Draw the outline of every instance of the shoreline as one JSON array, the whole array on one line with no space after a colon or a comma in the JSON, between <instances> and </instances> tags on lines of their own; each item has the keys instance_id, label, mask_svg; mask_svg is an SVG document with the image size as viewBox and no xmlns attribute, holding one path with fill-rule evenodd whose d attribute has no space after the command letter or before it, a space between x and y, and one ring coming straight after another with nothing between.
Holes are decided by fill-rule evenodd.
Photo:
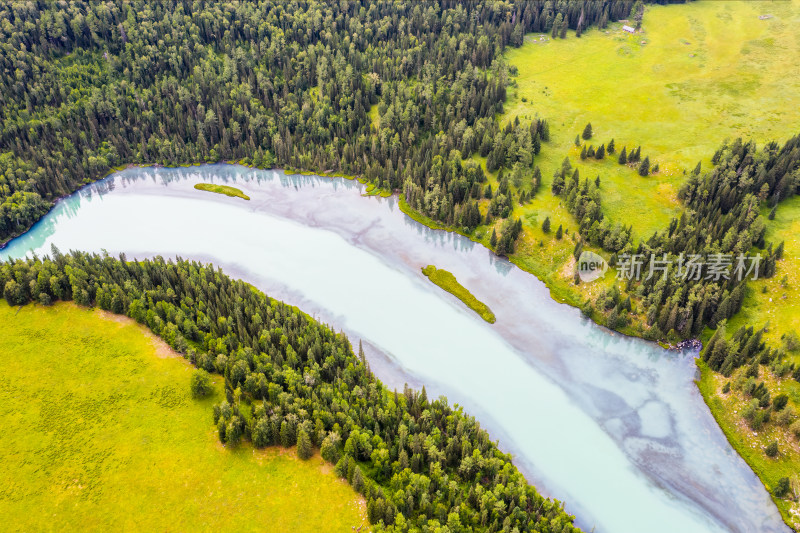
<instances>
[{"instance_id":1,"label":"shoreline","mask_svg":"<svg viewBox=\"0 0 800 533\"><path fill-rule=\"evenodd\" d=\"M53 204L51 211L59 201L80 191L86 187L109 177L127 168L184 168L196 166L219 164L235 165L258 170L275 170L282 171L287 175L310 175L329 178L339 177L350 180L356 180L364 184L363 178L336 172L317 172L290 168L282 169L275 167L267 169L245 164L239 161L220 161L215 163L204 162L170 166L155 164L130 164L120 167L116 167L96 181L84 185L71 194L60 197ZM791 528L786 516L777 504L774 496L755 467L731 440L729 429L720 423L721 418L711 404L711 397L705 394L699 382L705 375L696 359L694 363L702 377L693 381L706 406L710 411L717 425L722 431L731 446L764 486L786 525ZM558 287L549 277L538 275L534 269L529 268L519 256L513 254L506 259L526 273L532 275L546 286L550 297L554 302L568 305L580 309L581 305L574 293L566 287ZM456 233L467 238L472 242L478 243L493 253L495 252L481 240L456 228L451 228L426 217L412 209L398 193L400 210L411 219L433 230L440 230ZM594 323L610 332L651 342L639 335L609 329L593 317L587 317ZM10 238L0 249L4 248L14 238ZM366 193L362 192L361 196L372 196L377 195ZM40 219L26 231L29 231L42 220Z\"/></svg>"}]
</instances>

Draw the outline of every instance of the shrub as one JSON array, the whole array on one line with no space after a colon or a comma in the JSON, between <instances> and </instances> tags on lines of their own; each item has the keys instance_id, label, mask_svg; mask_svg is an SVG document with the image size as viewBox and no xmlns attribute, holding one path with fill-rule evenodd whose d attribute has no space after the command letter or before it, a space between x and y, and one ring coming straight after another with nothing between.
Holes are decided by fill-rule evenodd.
<instances>
[{"instance_id":1,"label":"shrub","mask_svg":"<svg viewBox=\"0 0 800 533\"><path fill-rule=\"evenodd\" d=\"M190 381L190 385L192 396L195 398L202 398L210 395L213 390L211 378L208 372L202 369L198 369L193 372Z\"/></svg>"},{"instance_id":2,"label":"shrub","mask_svg":"<svg viewBox=\"0 0 800 533\"><path fill-rule=\"evenodd\" d=\"M773 489L773 494L777 497L781 498L787 495L790 491L790 482L788 477L783 477L779 479L774 490Z\"/></svg>"},{"instance_id":3,"label":"shrub","mask_svg":"<svg viewBox=\"0 0 800 533\"><path fill-rule=\"evenodd\" d=\"M767 456L773 458L777 456L779 451L777 441L773 440L774 441L770 442L768 446L766 447L765 452Z\"/></svg>"}]
</instances>

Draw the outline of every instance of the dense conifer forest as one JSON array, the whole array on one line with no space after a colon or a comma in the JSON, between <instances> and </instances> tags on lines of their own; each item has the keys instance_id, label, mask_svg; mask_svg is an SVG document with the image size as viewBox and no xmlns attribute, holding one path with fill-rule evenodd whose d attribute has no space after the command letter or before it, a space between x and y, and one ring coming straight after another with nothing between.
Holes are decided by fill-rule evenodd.
<instances>
[{"instance_id":1,"label":"dense conifer forest","mask_svg":"<svg viewBox=\"0 0 800 533\"><path fill-rule=\"evenodd\" d=\"M361 175L384 189L404 190L413 208L445 223L470 229L479 223L475 201L483 196L483 170L465 158L476 151L489 158L490 167L529 171L541 142L549 138L546 121L500 127L493 117L502 110L510 73L499 55L506 46L520 46L527 32L559 33L629 16L635 3L628 0L585 1L365 2L156 2L139 0L120 4L101 2L19 2L0 5L0 194L0 243L26 230L48 210L54 200L124 164L182 164L205 161L235 160L261 167L278 166Z\"/></svg>"},{"instance_id":2,"label":"dense conifer forest","mask_svg":"<svg viewBox=\"0 0 800 533\"><path fill-rule=\"evenodd\" d=\"M267 297L246 283L230 279L219 270L196 262L163 260L133 261L77 252L65 256L53 248L53 257L0 263L0 286L9 305L22 305L32 301L47 305L59 299L127 315L148 327L201 369L192 384L194 394L203 395L203 371L224 375L227 400L215 406L212 414L222 442L231 447L246 439L258 447L270 445L297 446L300 456L308 456L311 446L320 447L323 458L335 465L335 471L366 498L369 521L390 530L435 530L444 525L450 530L569 532L577 530L560 504L537 493L473 418L448 405L446 398L428 399L425 390L389 391L371 372L362 352L356 355L346 337L317 322L294 307Z\"/></svg>"}]
</instances>

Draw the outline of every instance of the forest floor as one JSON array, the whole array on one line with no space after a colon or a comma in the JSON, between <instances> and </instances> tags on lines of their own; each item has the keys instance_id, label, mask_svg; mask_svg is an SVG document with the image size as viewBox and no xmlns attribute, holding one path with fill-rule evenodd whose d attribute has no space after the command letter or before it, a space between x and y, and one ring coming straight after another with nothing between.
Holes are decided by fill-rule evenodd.
<instances>
[{"instance_id":1,"label":"forest floor","mask_svg":"<svg viewBox=\"0 0 800 533\"><path fill-rule=\"evenodd\" d=\"M48 307L30 305L17 310L0 301L0 323L4 324L0 344L0 426L0 516L13 517L14 530L74 529L87 530L221 530L330 531L351 531L351 527L368 526L364 501L318 455L301 462L294 451L276 448L257 450L245 445L231 451L220 445L212 421L211 406L222 398L221 380L217 375L214 396L200 401L190 398L189 381L193 367L147 330L126 318L65 304Z\"/></svg>"}]
</instances>

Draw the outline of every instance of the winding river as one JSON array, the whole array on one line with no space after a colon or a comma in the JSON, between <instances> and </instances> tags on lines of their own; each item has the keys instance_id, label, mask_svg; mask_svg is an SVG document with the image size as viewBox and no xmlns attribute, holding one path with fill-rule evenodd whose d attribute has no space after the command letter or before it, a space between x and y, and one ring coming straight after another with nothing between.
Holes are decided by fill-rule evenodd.
<instances>
[{"instance_id":1,"label":"winding river","mask_svg":"<svg viewBox=\"0 0 800 533\"><path fill-rule=\"evenodd\" d=\"M96 183L63 200L30 231L0 250L0 259L48 253L53 242L62 250L125 252L128 257L175 256L208 261L348 333L355 344L362 338L373 370L390 387L426 385L429 397L443 394L475 416L541 492L561 500L585 531L636 533L730 531L788 531L762 484L727 442L695 387L694 353L669 353L650 343L617 335L582 318L577 310L553 301L543 283L462 236L428 229L400 213L396 198L362 197L362 185L345 179L286 175L278 171L259 171L230 164L175 169L131 168ZM448 270L496 313L497 323L490 326L452 296L431 284L419 270L429 263ZM252 197L249 201L193 190L198 181L235 185Z\"/></svg>"}]
</instances>

